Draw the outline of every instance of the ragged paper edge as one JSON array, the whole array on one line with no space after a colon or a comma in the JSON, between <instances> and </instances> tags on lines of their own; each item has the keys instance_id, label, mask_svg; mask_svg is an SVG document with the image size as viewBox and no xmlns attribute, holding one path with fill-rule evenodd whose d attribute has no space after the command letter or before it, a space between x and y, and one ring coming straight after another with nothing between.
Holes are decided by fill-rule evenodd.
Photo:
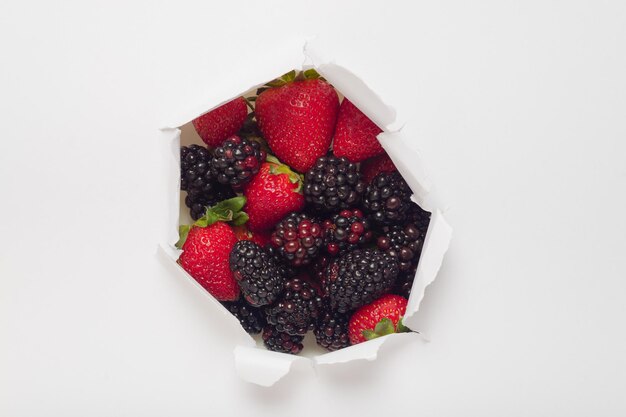
<instances>
[{"instance_id":1,"label":"ragged paper edge","mask_svg":"<svg viewBox=\"0 0 626 417\"><path fill-rule=\"evenodd\" d=\"M218 101L218 97L234 97L294 68L299 68L309 62L313 67L380 127L383 131L378 137L381 144L390 156L413 191L412 199L425 209L433 213L408 304L405 322L410 327L413 317L418 310L426 288L436 278L451 237L451 229L443 217L437 200L432 197L431 186L421 158L418 153L407 145L407 140L399 129L393 127L398 125L395 109L387 104L356 75L350 71L321 57L310 42L302 47L300 42L299 51L278 48L275 61L264 59L254 72L254 77L241 77L238 83L222 83L232 87L217 93L193 110L184 113L174 122L165 126L180 126L230 100ZM168 196L175 196L165 204L176 204L170 216L164 242L160 247L160 254L175 265L175 272L189 280L207 296L221 312L239 328L246 338L244 343L235 346L234 351L235 368L239 376L248 382L267 387L272 386L290 372L296 364L308 368L349 362L356 360L376 360L381 347L389 340L410 337L422 337L416 333L390 335L336 351L310 357L276 353L257 346L255 341L241 329L236 319L214 298L175 262L180 252L172 245L178 238L176 229L179 218L179 165L180 129L164 127L161 132L171 138L167 149L169 172ZM257 83L260 78L263 82Z\"/></svg>"}]
</instances>

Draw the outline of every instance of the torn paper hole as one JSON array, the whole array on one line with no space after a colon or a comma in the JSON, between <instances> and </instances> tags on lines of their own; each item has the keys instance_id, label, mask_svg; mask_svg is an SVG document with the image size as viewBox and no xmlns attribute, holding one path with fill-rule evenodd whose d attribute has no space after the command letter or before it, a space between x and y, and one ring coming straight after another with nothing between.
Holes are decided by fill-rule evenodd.
<instances>
[{"instance_id":1,"label":"torn paper hole","mask_svg":"<svg viewBox=\"0 0 626 417\"><path fill-rule=\"evenodd\" d=\"M340 94L348 98L383 130L378 139L414 193L412 199L432 214L405 317L405 324L417 331L412 325L426 288L436 278L450 241L452 230L444 218L442 207L432 195L432 187L421 158L408 144L409 139L397 128L396 112L357 75L321 55L313 44L298 44L275 49L272 57L259 62L250 73L239 74L231 80L219 83L218 89L208 94L209 100L191 106L187 109L178 109L179 113L168 126L161 129L159 142L163 149L163 160L166 189L163 204L169 208L170 215L162 225L160 249L158 255L173 273L189 282L206 295L214 308L216 317L231 321L236 336L226 340L236 340L234 350L235 370L243 380L263 386L271 386L297 367L313 370L318 366L327 366L359 360L375 360L381 346L392 338L398 341L421 336L417 334L395 334L375 339L333 352L327 352L318 346L308 337L305 341L305 350L298 356L268 351L264 348L259 337L253 338L244 331L233 316L176 263L180 252L174 245L178 238L178 225L191 223L187 210L181 208L179 146L202 142L191 125L190 121L235 97L254 93L259 86L293 69L304 69L313 67L337 89ZM215 86L207 81L207 92ZM303 63L312 64L302 68Z\"/></svg>"}]
</instances>

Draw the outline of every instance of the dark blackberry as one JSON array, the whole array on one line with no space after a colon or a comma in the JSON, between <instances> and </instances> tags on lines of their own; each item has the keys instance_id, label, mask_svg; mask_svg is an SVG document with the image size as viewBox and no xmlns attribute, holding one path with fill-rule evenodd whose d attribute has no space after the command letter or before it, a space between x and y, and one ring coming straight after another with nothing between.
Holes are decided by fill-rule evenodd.
<instances>
[{"instance_id":1,"label":"dark blackberry","mask_svg":"<svg viewBox=\"0 0 626 417\"><path fill-rule=\"evenodd\" d=\"M412 265L420 256L423 244L422 231L414 223L409 223L405 225L399 225L385 226L383 229L383 234L379 236L376 243L378 248L383 251L394 257L398 260L398 266L400 271L406 271L410 269Z\"/></svg>"},{"instance_id":2,"label":"dark blackberry","mask_svg":"<svg viewBox=\"0 0 626 417\"><path fill-rule=\"evenodd\" d=\"M343 313L370 303L383 294L391 289L398 275L398 264L395 258L376 249L358 249L348 252L333 260L327 267L325 281L325 295L329 297L331 309Z\"/></svg>"},{"instance_id":3,"label":"dark blackberry","mask_svg":"<svg viewBox=\"0 0 626 417\"><path fill-rule=\"evenodd\" d=\"M398 172L381 173L376 176L368 186L363 198L363 207L373 221L379 224L395 224L404 222L407 218L407 215L412 204L410 199L412 192L408 185Z\"/></svg>"},{"instance_id":4,"label":"dark blackberry","mask_svg":"<svg viewBox=\"0 0 626 417\"><path fill-rule=\"evenodd\" d=\"M265 151L261 150L259 143L234 135L224 141L222 145L214 150L214 156L211 162L211 167L212 173L219 183L225 185L229 185L236 190L240 190L244 184L248 183L258 172L262 163L265 159L266 155Z\"/></svg>"},{"instance_id":5,"label":"dark blackberry","mask_svg":"<svg viewBox=\"0 0 626 417\"><path fill-rule=\"evenodd\" d=\"M422 209L418 204L412 203L410 207L407 219L416 225L420 229L421 233L421 238L424 239L430 222L431 213Z\"/></svg>"},{"instance_id":6,"label":"dark blackberry","mask_svg":"<svg viewBox=\"0 0 626 417\"><path fill-rule=\"evenodd\" d=\"M308 330L313 330L321 309L321 299L314 289L307 283L298 278L293 278L285 283L283 293L275 303L265 309L268 323L274 325L279 332L284 332L293 335L304 335Z\"/></svg>"},{"instance_id":7,"label":"dark blackberry","mask_svg":"<svg viewBox=\"0 0 626 417\"><path fill-rule=\"evenodd\" d=\"M236 196L234 193L229 187L223 186L217 183L213 183L209 190L210 191L205 191L194 189L187 190L187 195L185 198L185 205L190 208L190 214L193 220L197 220L206 214L206 208L214 205L219 202ZM205 190L210 187L204 187Z\"/></svg>"},{"instance_id":8,"label":"dark blackberry","mask_svg":"<svg viewBox=\"0 0 626 417\"><path fill-rule=\"evenodd\" d=\"M417 267L418 263L413 263L408 271L401 272L398 276L394 285L393 289L393 293L400 295L408 299L410 296L416 272Z\"/></svg>"},{"instance_id":9,"label":"dark blackberry","mask_svg":"<svg viewBox=\"0 0 626 417\"><path fill-rule=\"evenodd\" d=\"M237 242L231 252L229 259L230 267L234 277L238 283L245 300L252 306L257 307L270 304L275 301L282 290L285 279L284 272L276 261L276 259L268 254L265 250L255 243L251 241L242 240Z\"/></svg>"},{"instance_id":10,"label":"dark blackberry","mask_svg":"<svg viewBox=\"0 0 626 417\"><path fill-rule=\"evenodd\" d=\"M226 307L228 311L236 317L246 332L250 334L257 334L261 332L266 323L265 315L261 309L253 307L246 303L243 299L233 302L221 302Z\"/></svg>"},{"instance_id":11,"label":"dark blackberry","mask_svg":"<svg viewBox=\"0 0 626 417\"><path fill-rule=\"evenodd\" d=\"M324 231L324 247L329 254L333 256L349 251L353 250L367 242L371 239L372 235L368 221L360 210L355 209L353 210L344 210L323 222L322 227Z\"/></svg>"},{"instance_id":12,"label":"dark blackberry","mask_svg":"<svg viewBox=\"0 0 626 417\"><path fill-rule=\"evenodd\" d=\"M330 255L320 255L314 262L311 267L312 273L312 279L316 281L320 286L320 295L325 298L325 279L326 269L331 259Z\"/></svg>"},{"instance_id":13,"label":"dark blackberry","mask_svg":"<svg viewBox=\"0 0 626 417\"><path fill-rule=\"evenodd\" d=\"M204 215L207 207L213 205L222 200L234 197L234 193L228 188L217 183L210 169L212 157L209 150L205 146L193 145L181 147L181 190L187 191L187 195L185 199L186 206L190 208L191 217L196 220Z\"/></svg>"},{"instance_id":14,"label":"dark blackberry","mask_svg":"<svg viewBox=\"0 0 626 417\"><path fill-rule=\"evenodd\" d=\"M328 308L321 314L314 332L318 345L322 346L330 351L341 349L350 345L350 340L348 330L350 316L344 313L334 312Z\"/></svg>"},{"instance_id":15,"label":"dark blackberry","mask_svg":"<svg viewBox=\"0 0 626 417\"><path fill-rule=\"evenodd\" d=\"M274 258L277 265L282 276L286 277L286 279L292 278L296 275L296 271L286 260L281 254L278 248L273 247L271 244L267 244L264 249L270 256Z\"/></svg>"},{"instance_id":16,"label":"dark blackberry","mask_svg":"<svg viewBox=\"0 0 626 417\"><path fill-rule=\"evenodd\" d=\"M283 353L298 354L303 348L302 342L305 336L291 335L283 332L279 332L274 326L268 325L263 330L262 337L264 344L269 350Z\"/></svg>"},{"instance_id":17,"label":"dark blackberry","mask_svg":"<svg viewBox=\"0 0 626 417\"><path fill-rule=\"evenodd\" d=\"M181 190L187 191L190 187L197 189L201 189L207 184L211 184L213 177L210 170L212 157L210 151L205 147L193 144L189 146L182 146L180 150L181 176Z\"/></svg>"},{"instance_id":18,"label":"dark blackberry","mask_svg":"<svg viewBox=\"0 0 626 417\"><path fill-rule=\"evenodd\" d=\"M316 219L307 214L294 212L287 215L282 221L277 224L271 237L270 244L275 247L283 258L289 263L295 267L309 264L312 260L316 258L323 243L322 228Z\"/></svg>"},{"instance_id":19,"label":"dark blackberry","mask_svg":"<svg viewBox=\"0 0 626 417\"><path fill-rule=\"evenodd\" d=\"M314 166L305 174L304 189L304 195L307 203L314 211L323 212L336 212L343 209L353 207L361 201L361 197L365 189L365 185L362 179L357 165L349 162L346 158L339 158L332 156L323 156L318 158Z\"/></svg>"}]
</instances>

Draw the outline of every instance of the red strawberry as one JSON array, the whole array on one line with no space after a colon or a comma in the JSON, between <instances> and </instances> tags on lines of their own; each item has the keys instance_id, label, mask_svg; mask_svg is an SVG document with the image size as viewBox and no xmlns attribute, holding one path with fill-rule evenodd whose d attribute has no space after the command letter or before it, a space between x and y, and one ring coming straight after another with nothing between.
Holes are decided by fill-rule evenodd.
<instances>
[{"instance_id":1,"label":"red strawberry","mask_svg":"<svg viewBox=\"0 0 626 417\"><path fill-rule=\"evenodd\" d=\"M235 224L241 224L247 220L246 214L240 211L245 202L245 197L236 197L221 202L207 210L206 214L191 226L187 225L181 226L180 230L181 238L177 244L183 251L178 260L179 264L210 293L219 301L233 301L239 298L239 287L229 267L229 255L237 241L234 231L226 221L231 221Z\"/></svg>"},{"instance_id":2,"label":"red strawberry","mask_svg":"<svg viewBox=\"0 0 626 417\"><path fill-rule=\"evenodd\" d=\"M376 137L382 130L346 98L343 101L340 107L334 138L333 147L333 152L336 157L345 157L350 161L356 163L385 152Z\"/></svg>"},{"instance_id":3,"label":"red strawberry","mask_svg":"<svg viewBox=\"0 0 626 417\"><path fill-rule=\"evenodd\" d=\"M360 169L362 178L365 183L369 184L375 176L382 172L393 172L397 170L393 162L388 155L385 153L378 156L367 160L362 163Z\"/></svg>"},{"instance_id":4,"label":"red strawberry","mask_svg":"<svg viewBox=\"0 0 626 417\"><path fill-rule=\"evenodd\" d=\"M279 81L270 83L270 85L280 85L264 91L257 97L255 111L259 127L272 151L280 160L299 172L305 172L313 166L317 158L326 154L330 146L336 122L339 104L338 95L331 85L320 79L308 79L300 81L290 81L281 86ZM294 77L286 77L288 81Z\"/></svg>"},{"instance_id":5,"label":"red strawberry","mask_svg":"<svg viewBox=\"0 0 626 417\"><path fill-rule=\"evenodd\" d=\"M271 234L266 232L252 232L245 226L238 226L233 228L235 234L238 240L246 240L251 241L257 244L262 247L264 247L268 244L270 240Z\"/></svg>"},{"instance_id":6,"label":"red strawberry","mask_svg":"<svg viewBox=\"0 0 626 417\"><path fill-rule=\"evenodd\" d=\"M249 217L247 225L252 232L262 232L270 230L288 213L303 210L305 201L301 191L302 185L302 180L301 176L291 171L287 166L280 163L270 156L267 163L262 164L259 172L246 187L244 194L247 200L245 210Z\"/></svg>"},{"instance_id":7,"label":"red strawberry","mask_svg":"<svg viewBox=\"0 0 626 417\"><path fill-rule=\"evenodd\" d=\"M410 330L402 324L401 319L405 313L407 304L407 299L397 295L388 294L381 297L372 303L359 308L352 316L349 323L349 332L350 340L352 345L357 344L378 337L397 332L405 332Z\"/></svg>"},{"instance_id":8,"label":"red strawberry","mask_svg":"<svg viewBox=\"0 0 626 417\"><path fill-rule=\"evenodd\" d=\"M239 97L193 120L192 123L202 140L210 147L216 147L221 145L225 139L237 133L243 125L247 115L247 107L246 102L243 97Z\"/></svg>"}]
</instances>

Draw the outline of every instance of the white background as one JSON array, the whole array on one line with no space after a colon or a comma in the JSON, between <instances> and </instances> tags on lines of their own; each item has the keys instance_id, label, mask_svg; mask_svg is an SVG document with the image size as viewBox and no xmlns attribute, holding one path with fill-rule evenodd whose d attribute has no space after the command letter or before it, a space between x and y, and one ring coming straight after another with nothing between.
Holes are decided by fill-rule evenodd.
<instances>
[{"instance_id":1,"label":"white background","mask_svg":"<svg viewBox=\"0 0 626 417\"><path fill-rule=\"evenodd\" d=\"M521 416L616 416L626 414L626 302L626 197L626 3L618 1L549 1L409 2L393 7L382 2L252 2L200 2L40 2L2 1L0 14L0 416L318 415ZM172 276L155 258L158 226L163 220L160 158L156 144L157 130L176 107L200 103L206 88L236 70L254 70L256 56L279 38L317 35L331 47L338 61L359 73L410 121L406 128L429 165L429 174L449 208L447 217L456 232L439 278L427 291L419 322L432 341L385 348L376 362L322 369L318 377L295 371L269 390L241 382L233 371L231 345L219 335L225 328L210 317L207 299L191 285Z\"/></svg>"}]
</instances>

